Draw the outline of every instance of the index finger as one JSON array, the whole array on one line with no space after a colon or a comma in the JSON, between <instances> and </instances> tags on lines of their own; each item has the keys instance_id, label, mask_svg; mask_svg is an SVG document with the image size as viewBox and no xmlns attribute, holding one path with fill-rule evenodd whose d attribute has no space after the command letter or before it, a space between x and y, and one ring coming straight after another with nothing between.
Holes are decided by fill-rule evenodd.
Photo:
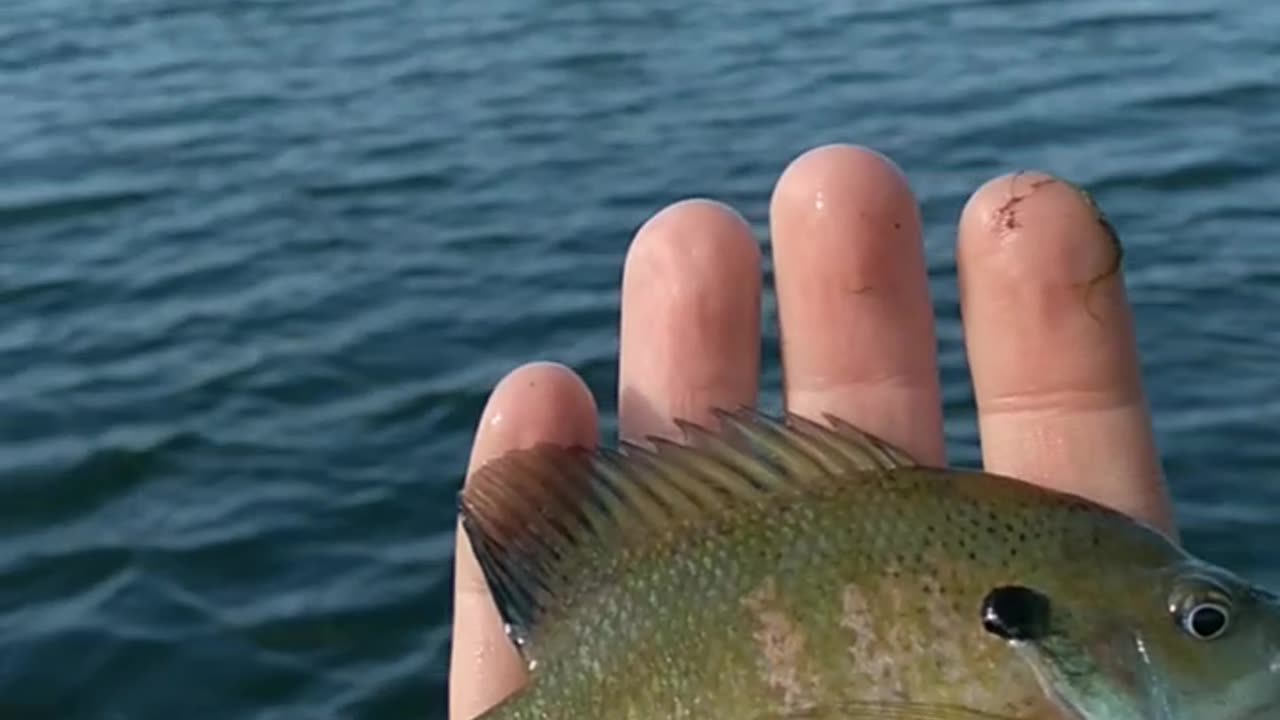
<instances>
[{"instance_id":1,"label":"index finger","mask_svg":"<svg viewBox=\"0 0 1280 720\"><path fill-rule=\"evenodd\" d=\"M1151 523L1172 536L1175 531L1142 384L1131 313L1120 268L1121 248L1113 229L1086 195L1062 180L1040 173L1022 173L992 180L975 193L962 214L957 252L965 335L977 401L985 467L1086 496Z\"/></svg>"}]
</instances>

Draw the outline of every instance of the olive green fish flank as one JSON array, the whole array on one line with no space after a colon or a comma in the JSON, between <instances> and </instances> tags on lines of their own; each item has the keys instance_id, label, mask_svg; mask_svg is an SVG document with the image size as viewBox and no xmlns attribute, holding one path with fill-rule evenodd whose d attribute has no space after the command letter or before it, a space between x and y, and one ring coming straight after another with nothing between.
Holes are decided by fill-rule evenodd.
<instances>
[{"instance_id":1,"label":"olive green fish flank","mask_svg":"<svg viewBox=\"0 0 1280 720\"><path fill-rule=\"evenodd\" d=\"M680 423L686 433L706 449L699 451L658 438L650 438L655 450L624 442L620 451L543 445L511 453L481 468L459 501L464 526L505 618L524 644L537 621L562 595L558 593L626 558L627 547L666 544L741 507L758 506L777 496L801 494L807 483L817 486L838 481L838 472L881 471L914 465L912 458L876 438L860 432L838 432L792 416L798 426L790 428L748 410L716 411L716 415L733 432L717 435L688 423ZM592 546L612 546L620 552L593 555Z\"/></svg>"},{"instance_id":2,"label":"olive green fish flank","mask_svg":"<svg viewBox=\"0 0 1280 720\"><path fill-rule=\"evenodd\" d=\"M800 715L818 708L820 693L820 681L807 647L806 632L792 618L780 599L775 580L770 577L757 589L748 594L743 602L757 619L758 627L753 635L759 647L761 672L766 683L780 694L783 711L791 715Z\"/></svg>"}]
</instances>

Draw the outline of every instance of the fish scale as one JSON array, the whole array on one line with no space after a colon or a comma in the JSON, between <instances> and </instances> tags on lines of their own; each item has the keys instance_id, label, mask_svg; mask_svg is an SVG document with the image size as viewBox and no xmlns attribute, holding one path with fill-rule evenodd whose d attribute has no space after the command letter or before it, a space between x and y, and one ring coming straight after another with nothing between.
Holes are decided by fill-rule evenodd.
<instances>
[{"instance_id":1,"label":"fish scale","mask_svg":"<svg viewBox=\"0 0 1280 720\"><path fill-rule=\"evenodd\" d=\"M1245 694L1242 707L1275 702L1276 682L1262 661L1274 656L1278 612L1269 594L1194 558L1159 533L1114 510L1075 496L986 472L921 466L893 445L830 417L826 426L790 414L781 423L753 411L721 412L722 430L715 432L683 423L687 441L611 451L543 446L515 452L482 468L459 496L463 522L504 616L532 672L529 686L482 717L486 720L834 719L960 720L966 718L1124 720L1207 717L1186 690L1209 681ZM1237 632L1225 642L1192 638L1171 616L1171 593L1214 591L1229 593L1269 640L1251 643ZM1212 718L1239 718L1227 703ZM1244 647L1258 656L1240 659Z\"/></svg>"}]
</instances>

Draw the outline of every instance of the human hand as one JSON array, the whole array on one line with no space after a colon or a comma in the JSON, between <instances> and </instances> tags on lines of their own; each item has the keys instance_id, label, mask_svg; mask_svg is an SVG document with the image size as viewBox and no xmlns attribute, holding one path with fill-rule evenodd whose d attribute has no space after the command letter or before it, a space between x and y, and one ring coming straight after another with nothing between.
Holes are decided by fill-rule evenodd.
<instances>
[{"instance_id":1,"label":"human hand","mask_svg":"<svg viewBox=\"0 0 1280 720\"><path fill-rule=\"evenodd\" d=\"M1089 201L1071 186L1041 174L1024 173L994 179L974 193L961 215L956 252L967 352L975 389L984 468L1084 495L1132 514L1173 535L1172 519L1140 377L1130 310L1121 275L1113 272L1119 247ZM800 156L784 172L773 194L771 218L786 408L813 419L828 412L893 442L931 465L945 462L933 311L924 264L919 209L902 175L886 159L865 149L827 145ZM627 256L622 291L619 430L626 440L658 435L679 438L673 417L713 425L709 408L755 405L759 389L761 256L749 229L730 208L704 201L687 201L663 209L639 230ZM584 382L563 366L537 362L515 370L497 385L479 423L469 471L508 451L541 442L593 446L599 439L597 408ZM510 643L466 537L458 532L449 716L454 720L472 719L523 685L526 671Z\"/></svg>"}]
</instances>

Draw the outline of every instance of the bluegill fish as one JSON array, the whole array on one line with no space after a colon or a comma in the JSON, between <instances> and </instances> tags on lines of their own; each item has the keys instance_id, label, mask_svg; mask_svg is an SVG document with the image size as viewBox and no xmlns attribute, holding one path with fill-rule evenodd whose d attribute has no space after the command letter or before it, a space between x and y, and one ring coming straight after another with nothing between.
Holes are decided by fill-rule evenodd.
<instances>
[{"instance_id":1,"label":"bluegill fish","mask_svg":"<svg viewBox=\"0 0 1280 720\"><path fill-rule=\"evenodd\" d=\"M530 685L482 716L486 720L780 720L787 717L815 720L1257 720L1280 717L1280 599L1239 576L1194 557L1154 529L1087 499L990 473L923 466L897 447L829 416L824 424L788 414L781 421L744 409L719 413L719 430L683 423L684 443L654 439L651 449L625 443L620 450L538 447L511 453L483 467L458 497L462 521L512 638L530 668Z\"/></svg>"}]
</instances>

